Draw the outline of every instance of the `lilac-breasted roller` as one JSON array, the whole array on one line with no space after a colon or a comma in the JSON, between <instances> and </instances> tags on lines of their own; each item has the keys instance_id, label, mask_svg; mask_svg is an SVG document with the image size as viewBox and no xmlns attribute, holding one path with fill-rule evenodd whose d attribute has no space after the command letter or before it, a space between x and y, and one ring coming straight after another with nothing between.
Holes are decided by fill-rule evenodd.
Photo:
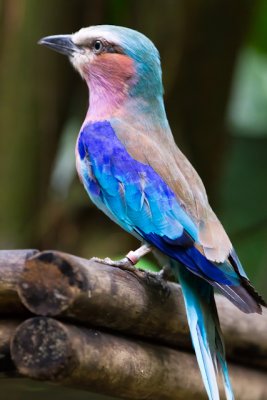
<instances>
[{"instance_id":1,"label":"lilac-breasted roller","mask_svg":"<svg viewBox=\"0 0 267 400\"><path fill-rule=\"evenodd\" d=\"M190 163L175 144L165 112L159 53L151 41L139 32L123 27L104 25L85 28L71 35L57 35L43 38L40 43L69 56L70 61L88 85L90 95L88 111L78 137L76 149L76 163L79 176L93 203L120 226L144 243L138 250L129 253L128 258L134 263L143 255L151 250L156 250L178 278L182 288L192 340L205 387L210 400L219 400L219 394L216 376L218 365L223 375L227 399L234 399L225 359L224 348L214 297L215 288L245 313L261 313L261 305L267 305L252 286L223 227L210 206L202 181Z\"/></svg>"}]
</instances>

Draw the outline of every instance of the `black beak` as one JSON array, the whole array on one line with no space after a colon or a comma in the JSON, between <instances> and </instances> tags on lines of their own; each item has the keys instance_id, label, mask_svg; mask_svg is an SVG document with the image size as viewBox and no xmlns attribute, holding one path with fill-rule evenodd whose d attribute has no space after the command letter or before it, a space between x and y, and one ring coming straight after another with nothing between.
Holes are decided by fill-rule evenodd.
<instances>
[{"instance_id":1,"label":"black beak","mask_svg":"<svg viewBox=\"0 0 267 400\"><path fill-rule=\"evenodd\" d=\"M48 36L43 38L38 41L38 43L58 52L65 55L71 56L75 53L82 53L84 52L83 48L74 44L72 40L72 36L70 35L55 35L51 36Z\"/></svg>"}]
</instances>

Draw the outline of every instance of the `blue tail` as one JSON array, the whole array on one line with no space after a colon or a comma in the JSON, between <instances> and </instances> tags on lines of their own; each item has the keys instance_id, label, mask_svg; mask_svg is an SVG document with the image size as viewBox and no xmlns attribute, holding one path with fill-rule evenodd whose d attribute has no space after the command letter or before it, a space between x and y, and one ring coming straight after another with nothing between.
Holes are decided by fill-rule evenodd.
<instances>
[{"instance_id":1,"label":"blue tail","mask_svg":"<svg viewBox=\"0 0 267 400\"><path fill-rule=\"evenodd\" d=\"M209 400L218 400L220 399L218 386L216 376L218 372L218 367L222 372L227 400L234 400L234 397L229 377L225 356L224 348L215 301L213 287L202 279L191 273L183 266L176 263L175 267L183 293L191 336L197 359L206 390L208 394Z\"/></svg>"}]
</instances>

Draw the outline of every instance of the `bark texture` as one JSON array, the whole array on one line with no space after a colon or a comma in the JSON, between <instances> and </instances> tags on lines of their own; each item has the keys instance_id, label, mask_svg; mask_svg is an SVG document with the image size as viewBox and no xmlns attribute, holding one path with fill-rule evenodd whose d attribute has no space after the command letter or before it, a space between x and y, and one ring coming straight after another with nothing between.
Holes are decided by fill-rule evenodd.
<instances>
[{"instance_id":1,"label":"bark texture","mask_svg":"<svg viewBox=\"0 0 267 400\"><path fill-rule=\"evenodd\" d=\"M38 317L26 321L19 326L12 341L11 350L12 357L20 373L28 377L47 380L57 381L63 384L113 395L125 399L146 399L175 400L206 399L206 395L194 356L189 354L168 348L103 332L93 329L87 329L65 324L50 318ZM240 400L259 400L267 397L266 374L239 367L233 367L231 371L236 398ZM223 393L222 384L219 390Z\"/></svg>"},{"instance_id":2,"label":"bark texture","mask_svg":"<svg viewBox=\"0 0 267 400\"><path fill-rule=\"evenodd\" d=\"M38 252L27 250L23 251L0 252L0 314L7 316L16 311L16 315L30 313L43 316L51 316L70 321L87 326L94 326L145 339L176 348L188 350L192 349L181 290L179 285L171 282L165 283L139 270L137 275L113 267L77 257L69 254L52 251ZM262 317L255 314L247 315L239 311L226 299L218 295L216 299L227 351L228 358L240 363L267 369L267 313L264 308Z\"/></svg>"}]
</instances>

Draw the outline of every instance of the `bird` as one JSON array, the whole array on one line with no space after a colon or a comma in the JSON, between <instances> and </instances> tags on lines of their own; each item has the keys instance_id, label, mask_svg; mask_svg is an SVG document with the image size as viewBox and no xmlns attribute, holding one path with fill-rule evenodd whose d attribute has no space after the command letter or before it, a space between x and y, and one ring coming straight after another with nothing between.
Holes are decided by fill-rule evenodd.
<instances>
[{"instance_id":1,"label":"bird","mask_svg":"<svg viewBox=\"0 0 267 400\"><path fill-rule=\"evenodd\" d=\"M109 217L126 231L140 240L141 245L136 251L130 251L124 259L134 265L146 254L152 251L159 255L162 263L167 264L181 285L192 341L202 378L209 400L220 400L217 380L218 371L222 373L227 400L234 400L234 395L229 376L224 347L213 291L219 291L244 313L261 313L266 303L253 287L247 276L228 236L209 203L206 191L201 179L189 161L175 143L166 114L163 97L162 71L159 52L151 40L141 33L129 28L112 25L97 25L83 28L72 34L46 36L38 42L66 56L88 86L89 92L89 107L77 139L76 150L76 165L79 177L93 203Z\"/></svg>"}]
</instances>

